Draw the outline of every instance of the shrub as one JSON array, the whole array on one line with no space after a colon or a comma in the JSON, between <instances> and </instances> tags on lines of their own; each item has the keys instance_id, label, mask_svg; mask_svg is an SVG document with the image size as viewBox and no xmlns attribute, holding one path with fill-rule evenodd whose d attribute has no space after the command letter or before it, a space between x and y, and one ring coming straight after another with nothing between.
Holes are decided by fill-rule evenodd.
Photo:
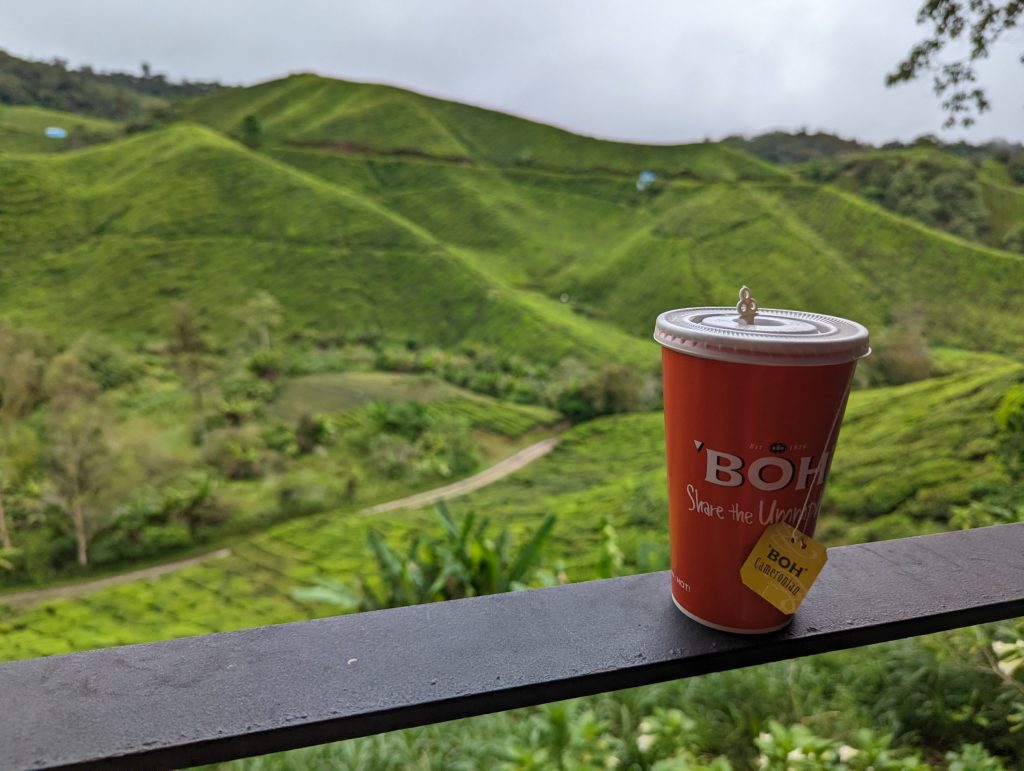
<instances>
[{"instance_id":1,"label":"shrub","mask_svg":"<svg viewBox=\"0 0 1024 771\"><path fill-rule=\"evenodd\" d=\"M270 454L259 431L253 427L222 429L211 434L208 440L204 453L206 461L228 479L237 480L255 479L264 475L271 464Z\"/></svg>"},{"instance_id":2,"label":"shrub","mask_svg":"<svg viewBox=\"0 0 1024 771\"><path fill-rule=\"evenodd\" d=\"M370 406L368 413L371 423L376 433L394 434L411 441L420 437L430 424L427 408L423 404L413 401L403 402L377 402Z\"/></svg>"},{"instance_id":3,"label":"shrub","mask_svg":"<svg viewBox=\"0 0 1024 771\"><path fill-rule=\"evenodd\" d=\"M924 380L931 375L933 365L929 347L920 322L912 319L903 322L896 327L884 330L875 337L872 356L865 361L865 372L860 377L875 385L897 385Z\"/></svg>"},{"instance_id":4,"label":"shrub","mask_svg":"<svg viewBox=\"0 0 1024 771\"><path fill-rule=\"evenodd\" d=\"M999 758L993 756L980 744L965 744L957 752L947 752L946 757L949 771L1005 771L1005 766Z\"/></svg>"},{"instance_id":5,"label":"shrub","mask_svg":"<svg viewBox=\"0 0 1024 771\"><path fill-rule=\"evenodd\" d=\"M640 403L641 380L632 368L622 364L607 364L598 372L575 377L563 386L556 396L554 406L573 422L581 422L602 415L626 412L636 409Z\"/></svg>"},{"instance_id":6,"label":"shrub","mask_svg":"<svg viewBox=\"0 0 1024 771\"><path fill-rule=\"evenodd\" d=\"M227 513L219 506L215 496L215 486L213 481L208 475L200 473L192 473L170 485L163 493L162 511L168 522L183 522L193 538L202 537L202 528L210 528L223 524L227 518Z\"/></svg>"},{"instance_id":7,"label":"shrub","mask_svg":"<svg viewBox=\"0 0 1024 771\"><path fill-rule=\"evenodd\" d=\"M88 333L77 340L70 350L90 369L94 379L105 391L133 381L140 375L142 368L141 364L136 358L105 336L93 333Z\"/></svg>"},{"instance_id":8,"label":"shrub","mask_svg":"<svg viewBox=\"0 0 1024 771\"><path fill-rule=\"evenodd\" d=\"M217 417L212 423L213 427L219 425L239 426L261 415L264 405L272 401L278 393L278 386L273 382L254 377L247 372L240 372L225 378L220 384L221 399L216 404Z\"/></svg>"},{"instance_id":9,"label":"shrub","mask_svg":"<svg viewBox=\"0 0 1024 771\"><path fill-rule=\"evenodd\" d=\"M326 445L333 439L335 431L334 424L327 416L304 413L299 419L295 432L295 444L299 454L308 454L318 447Z\"/></svg>"},{"instance_id":10,"label":"shrub","mask_svg":"<svg viewBox=\"0 0 1024 771\"><path fill-rule=\"evenodd\" d=\"M246 364L247 370L260 379L273 382L279 378L284 368L282 356L277 351L269 349L263 349L250 356Z\"/></svg>"},{"instance_id":11,"label":"shrub","mask_svg":"<svg viewBox=\"0 0 1024 771\"><path fill-rule=\"evenodd\" d=\"M192 537L187 527L182 523L151 525L141 529L128 532L120 530L95 538L90 548L90 561L95 565L116 563L156 556L187 547L193 543Z\"/></svg>"},{"instance_id":12,"label":"shrub","mask_svg":"<svg viewBox=\"0 0 1024 771\"><path fill-rule=\"evenodd\" d=\"M1020 253L1024 253L1024 225L1018 225L1007 232L1003 239L1002 245L1004 249Z\"/></svg>"},{"instance_id":13,"label":"shrub","mask_svg":"<svg viewBox=\"0 0 1024 771\"><path fill-rule=\"evenodd\" d=\"M263 441L269 449L285 454L292 455L297 454L298 450L295 438L295 434L287 425L280 421L275 420L264 426L261 433Z\"/></svg>"},{"instance_id":14,"label":"shrub","mask_svg":"<svg viewBox=\"0 0 1024 771\"><path fill-rule=\"evenodd\" d=\"M455 417L444 416L433 420L417 441L417 447L422 471L444 477L462 474L473 470L479 465L480 459L470 434L469 425L466 421Z\"/></svg>"},{"instance_id":15,"label":"shrub","mask_svg":"<svg viewBox=\"0 0 1024 771\"><path fill-rule=\"evenodd\" d=\"M382 434L370 440L368 451L368 459L372 467L385 476L395 479L404 477L411 472L414 464L419 458L419 452L414 444L402 436L394 434Z\"/></svg>"},{"instance_id":16,"label":"shrub","mask_svg":"<svg viewBox=\"0 0 1024 771\"><path fill-rule=\"evenodd\" d=\"M354 492L355 476L343 468L336 468L330 475L326 475L319 469L307 467L291 469L282 474L275 486L275 491L279 513L287 517L297 516L329 511L352 499Z\"/></svg>"},{"instance_id":17,"label":"shrub","mask_svg":"<svg viewBox=\"0 0 1024 771\"><path fill-rule=\"evenodd\" d=\"M1006 392L996 412L995 419L999 432L999 443L1000 453L1009 471L1014 478L1019 479L1024 475L1024 384L1016 384Z\"/></svg>"},{"instance_id":18,"label":"shrub","mask_svg":"<svg viewBox=\"0 0 1024 771\"><path fill-rule=\"evenodd\" d=\"M1013 181L1019 184L1024 184L1024 151L1017 151L1008 161L1006 165L1010 176Z\"/></svg>"},{"instance_id":19,"label":"shrub","mask_svg":"<svg viewBox=\"0 0 1024 771\"><path fill-rule=\"evenodd\" d=\"M549 514L528 540L515 548L509 531L505 528L493 540L488 534L490 521L471 512L454 517L442 502L436 506L435 513L441 529L441 537L414 538L403 556L393 550L378 533L371 531L368 536L368 545L378 564L380 581L373 585L361 578L358 591L330 579L319 579L314 587L297 589L293 594L297 599L327 601L350 610L356 607L364 610L395 607L498 593L524 588L539 561L542 549L555 525L555 517Z\"/></svg>"},{"instance_id":20,"label":"shrub","mask_svg":"<svg viewBox=\"0 0 1024 771\"><path fill-rule=\"evenodd\" d=\"M91 559L94 564L108 564L155 556L186 547L194 543L201 527L219 524L224 518L212 500L212 484L207 476L189 476L162 492L151 490L137 497L119 510L111 523L94 537L91 547Z\"/></svg>"}]
</instances>

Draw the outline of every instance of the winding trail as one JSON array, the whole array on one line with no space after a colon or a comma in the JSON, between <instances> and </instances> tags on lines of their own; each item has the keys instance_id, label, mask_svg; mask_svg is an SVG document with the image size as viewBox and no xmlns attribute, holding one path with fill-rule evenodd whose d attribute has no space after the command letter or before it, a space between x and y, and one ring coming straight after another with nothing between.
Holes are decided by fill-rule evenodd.
<instances>
[{"instance_id":1,"label":"winding trail","mask_svg":"<svg viewBox=\"0 0 1024 771\"><path fill-rule=\"evenodd\" d=\"M20 609L45 600L60 598L73 598L89 594L100 589L166 574L210 560L228 557L231 553L230 548L222 548L217 550L189 558L162 564L101 579L80 583L20 592L0 596L0 604Z\"/></svg>"},{"instance_id":2,"label":"winding trail","mask_svg":"<svg viewBox=\"0 0 1024 771\"><path fill-rule=\"evenodd\" d=\"M549 453L559 443L559 437L552 437L528 446L490 467L472 476L445 486L403 498L379 504L363 509L360 513L368 516L399 509L421 507L429 504L463 495L493 483L509 475Z\"/></svg>"},{"instance_id":3,"label":"winding trail","mask_svg":"<svg viewBox=\"0 0 1024 771\"><path fill-rule=\"evenodd\" d=\"M498 481L549 453L558 443L561 437L552 437L528 446L490 467L472 476L445 486L402 498L381 503L362 510L360 514L367 516L400 509L420 507L466 494ZM211 560L231 556L230 548L221 548L214 551L189 558L137 570L105 578L80 583L19 592L0 596L0 604L19 609L50 599L80 597L104 588L163 575Z\"/></svg>"}]
</instances>

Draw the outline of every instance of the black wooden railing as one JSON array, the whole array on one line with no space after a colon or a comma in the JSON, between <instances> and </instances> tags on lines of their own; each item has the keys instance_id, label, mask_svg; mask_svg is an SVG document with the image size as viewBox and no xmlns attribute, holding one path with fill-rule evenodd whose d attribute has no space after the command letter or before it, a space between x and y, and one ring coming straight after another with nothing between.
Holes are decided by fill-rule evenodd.
<instances>
[{"instance_id":1,"label":"black wooden railing","mask_svg":"<svg viewBox=\"0 0 1024 771\"><path fill-rule=\"evenodd\" d=\"M0 768L81 767L112 768L178 767L254 755L857 646L1024 615L1024 523L831 549L827 566L790 628L757 638L715 632L687 620L671 605L668 574L658 573L66 655L0 665Z\"/></svg>"}]
</instances>

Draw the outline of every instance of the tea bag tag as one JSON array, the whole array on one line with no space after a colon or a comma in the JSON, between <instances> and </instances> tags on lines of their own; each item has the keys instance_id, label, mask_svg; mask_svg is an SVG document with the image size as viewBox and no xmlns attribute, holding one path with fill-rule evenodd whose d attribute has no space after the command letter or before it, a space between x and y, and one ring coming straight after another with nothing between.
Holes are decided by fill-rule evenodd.
<instances>
[{"instance_id":1,"label":"tea bag tag","mask_svg":"<svg viewBox=\"0 0 1024 771\"><path fill-rule=\"evenodd\" d=\"M824 545L783 521L767 528L742 566L740 572L741 580L745 585L783 613L794 614L827 561L827 551Z\"/></svg>"}]
</instances>

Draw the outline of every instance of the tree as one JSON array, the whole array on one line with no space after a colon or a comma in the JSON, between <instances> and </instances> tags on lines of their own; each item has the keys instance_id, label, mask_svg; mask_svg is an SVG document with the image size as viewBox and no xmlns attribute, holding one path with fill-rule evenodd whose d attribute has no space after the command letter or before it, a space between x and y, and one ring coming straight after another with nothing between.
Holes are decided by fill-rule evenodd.
<instances>
[{"instance_id":1,"label":"tree","mask_svg":"<svg viewBox=\"0 0 1024 771\"><path fill-rule=\"evenodd\" d=\"M242 142L251 148L256 149L262 144L262 126L258 118L254 115L250 114L244 118L242 126Z\"/></svg>"},{"instance_id":2,"label":"tree","mask_svg":"<svg viewBox=\"0 0 1024 771\"><path fill-rule=\"evenodd\" d=\"M204 390L207 384L209 344L207 340L205 326L199 313L185 301L176 301L171 308L171 324L168 349L174 358L180 376L185 387L192 395L194 411L197 423L197 439L200 446L206 442L206 422L204 400Z\"/></svg>"},{"instance_id":3,"label":"tree","mask_svg":"<svg viewBox=\"0 0 1024 771\"><path fill-rule=\"evenodd\" d=\"M91 538L98 528L104 508L99 498L105 489L110 472L110 455L107 435L109 420L99 400L100 388L91 378L87 366L73 353L64 353L55 358L47 370L45 384L50 400L46 422L50 476L43 499L70 519L77 547L77 563L83 567L88 566L88 551Z\"/></svg>"},{"instance_id":4,"label":"tree","mask_svg":"<svg viewBox=\"0 0 1024 771\"><path fill-rule=\"evenodd\" d=\"M261 350L271 350L271 332L281 326L283 322L283 309L281 304L271 293L264 291L258 291L246 304L243 311L243 319L247 328L255 338Z\"/></svg>"},{"instance_id":5,"label":"tree","mask_svg":"<svg viewBox=\"0 0 1024 771\"><path fill-rule=\"evenodd\" d=\"M19 334L8 328L0 328L0 458L6 460L10 449L11 435L14 423L31 412L39 403L42 397L42 363L34 347L31 335ZM4 463L0 473L0 549L10 550L13 546L4 500L12 477L8 464Z\"/></svg>"},{"instance_id":6,"label":"tree","mask_svg":"<svg viewBox=\"0 0 1024 771\"><path fill-rule=\"evenodd\" d=\"M975 116L991 109L984 88L977 86L976 62L988 57L991 49L1003 34L1015 28L1024 12L1024 0L997 3L990 0L925 0L917 15L918 25L932 25L931 33L913 47L907 56L886 79L887 86L914 80L926 72L933 73L933 87L937 96L945 98L942 107L948 114L944 125L948 128L958 124L966 127L975 123ZM945 62L939 58L948 46L963 40L969 44L968 55Z\"/></svg>"}]
</instances>

